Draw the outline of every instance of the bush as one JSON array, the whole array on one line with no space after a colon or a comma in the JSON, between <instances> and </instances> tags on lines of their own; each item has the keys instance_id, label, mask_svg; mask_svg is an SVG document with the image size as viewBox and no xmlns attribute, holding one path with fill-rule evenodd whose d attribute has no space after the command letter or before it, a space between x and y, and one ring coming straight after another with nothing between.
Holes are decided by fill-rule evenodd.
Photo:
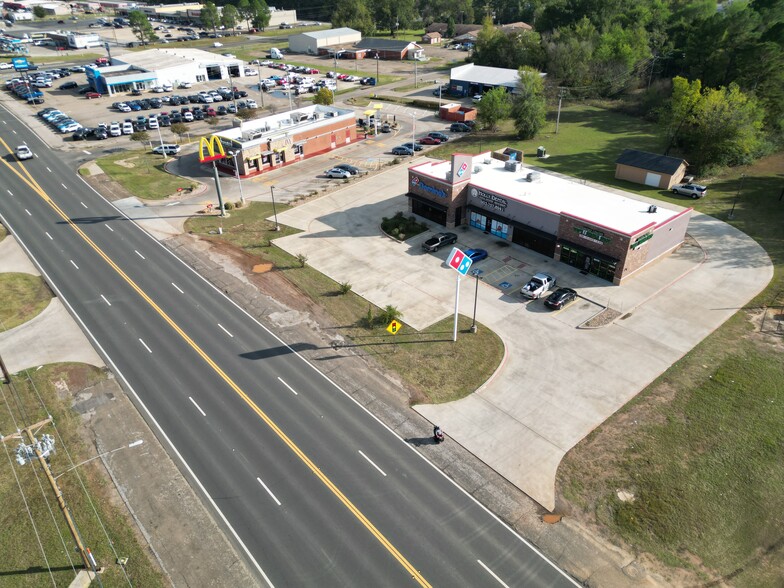
<instances>
[{"instance_id":1,"label":"bush","mask_svg":"<svg viewBox=\"0 0 784 588\"><path fill-rule=\"evenodd\" d=\"M241 200L239 200L234 203L234 207L238 209L241 208L242 208L243 204Z\"/></svg>"},{"instance_id":2,"label":"bush","mask_svg":"<svg viewBox=\"0 0 784 588\"><path fill-rule=\"evenodd\" d=\"M224 203L224 210L230 210L234 208L234 206L232 202L230 201L228 201Z\"/></svg>"},{"instance_id":3,"label":"bush","mask_svg":"<svg viewBox=\"0 0 784 588\"><path fill-rule=\"evenodd\" d=\"M339 292L344 295L350 292L352 288L352 287L351 283L347 282L342 282L340 283L339 284Z\"/></svg>"},{"instance_id":4,"label":"bush","mask_svg":"<svg viewBox=\"0 0 784 588\"><path fill-rule=\"evenodd\" d=\"M395 320L400 320L403 314L395 307L391 305L387 305L381 312L378 318L378 322L385 325Z\"/></svg>"},{"instance_id":5,"label":"bush","mask_svg":"<svg viewBox=\"0 0 784 588\"><path fill-rule=\"evenodd\" d=\"M300 265L300 267L304 268L308 259L307 255L302 254L298 254L296 257Z\"/></svg>"},{"instance_id":6,"label":"bush","mask_svg":"<svg viewBox=\"0 0 784 588\"><path fill-rule=\"evenodd\" d=\"M427 226L423 223L418 222L414 216L405 217L403 212L397 212L392 218L382 217L381 227L384 232L400 241L402 241L409 237L419 234L427 230Z\"/></svg>"}]
</instances>

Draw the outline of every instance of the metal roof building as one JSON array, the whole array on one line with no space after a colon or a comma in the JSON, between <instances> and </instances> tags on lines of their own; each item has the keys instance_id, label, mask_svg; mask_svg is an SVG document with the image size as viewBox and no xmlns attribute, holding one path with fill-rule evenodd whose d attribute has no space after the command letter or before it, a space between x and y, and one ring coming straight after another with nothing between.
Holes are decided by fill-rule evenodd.
<instances>
[{"instance_id":1,"label":"metal roof building","mask_svg":"<svg viewBox=\"0 0 784 588\"><path fill-rule=\"evenodd\" d=\"M340 28L296 34L289 36L289 49L291 52L315 55L319 54L319 48L336 45L341 45L350 46L360 41L362 37L360 32L350 28L343 27Z\"/></svg>"}]
</instances>

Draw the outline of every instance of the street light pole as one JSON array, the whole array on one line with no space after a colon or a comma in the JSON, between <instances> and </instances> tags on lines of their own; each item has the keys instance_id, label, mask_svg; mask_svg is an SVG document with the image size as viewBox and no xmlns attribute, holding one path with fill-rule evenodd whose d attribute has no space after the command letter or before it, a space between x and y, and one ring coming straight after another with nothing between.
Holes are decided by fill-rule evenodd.
<instances>
[{"instance_id":1,"label":"street light pole","mask_svg":"<svg viewBox=\"0 0 784 588\"><path fill-rule=\"evenodd\" d=\"M375 56L377 66L376 85L380 84L379 83L379 63L380 57L377 52Z\"/></svg>"},{"instance_id":2,"label":"street light pole","mask_svg":"<svg viewBox=\"0 0 784 588\"><path fill-rule=\"evenodd\" d=\"M238 152L236 151L232 151L228 153L233 159L235 171L235 176L238 182L241 203L244 207L245 201L242 186L241 180L238 167L238 162L237 158Z\"/></svg>"},{"instance_id":3,"label":"street light pole","mask_svg":"<svg viewBox=\"0 0 784 588\"><path fill-rule=\"evenodd\" d=\"M213 173L215 185L219 203L219 217L225 217L225 211L222 194L219 181L219 174L215 160L213 160Z\"/></svg>"},{"instance_id":4,"label":"street light pole","mask_svg":"<svg viewBox=\"0 0 784 588\"><path fill-rule=\"evenodd\" d=\"M477 333L476 315L478 295L478 291L479 275L481 274L481 270L473 270L472 273L476 278L475 295L472 323L470 330L471 333Z\"/></svg>"},{"instance_id":5,"label":"street light pole","mask_svg":"<svg viewBox=\"0 0 784 588\"><path fill-rule=\"evenodd\" d=\"M261 107L263 110L264 106L263 93L262 82L260 64L256 66L258 67L257 71L259 83L260 101Z\"/></svg>"},{"instance_id":6,"label":"street light pole","mask_svg":"<svg viewBox=\"0 0 784 588\"><path fill-rule=\"evenodd\" d=\"M270 185L270 190L272 201L273 211L275 222L275 223L274 229L277 233L280 229L278 222L275 204L274 195L274 186Z\"/></svg>"},{"instance_id":7,"label":"street light pole","mask_svg":"<svg viewBox=\"0 0 784 588\"><path fill-rule=\"evenodd\" d=\"M412 150L412 157L415 153L415 147L416 143L415 134L415 124L416 122L415 113L412 113L412 147L411 152Z\"/></svg>"}]
</instances>

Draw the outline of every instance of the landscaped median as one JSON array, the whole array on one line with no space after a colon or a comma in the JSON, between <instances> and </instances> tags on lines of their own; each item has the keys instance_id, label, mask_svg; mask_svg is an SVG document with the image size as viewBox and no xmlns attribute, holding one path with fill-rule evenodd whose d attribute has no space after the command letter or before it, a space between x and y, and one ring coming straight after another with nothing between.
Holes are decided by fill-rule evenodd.
<instances>
[{"instance_id":1,"label":"landscaped median","mask_svg":"<svg viewBox=\"0 0 784 588\"><path fill-rule=\"evenodd\" d=\"M195 188L198 183L167 173L164 168L164 163L169 159L152 153L146 150L124 151L97 160L98 166L115 181L132 194L142 199L159 200L178 193L182 190L189 190Z\"/></svg>"},{"instance_id":2,"label":"landscaped median","mask_svg":"<svg viewBox=\"0 0 784 588\"><path fill-rule=\"evenodd\" d=\"M405 324L405 316L399 317L395 308L378 309L351 291L350 284L339 284L308 266L306 259L293 257L270 242L277 237L295 233L294 229L282 227L280 232L274 232L274 223L266 219L274 214L270 203L254 203L249 207L233 211L230 217L222 220L216 217L192 218L186 224L186 230L209 239L221 239L241 249L259 261L253 265L265 267L275 274L270 279L283 278L306 297L321 306L331 318L333 325L320 325L324 330L337 329L344 340L341 345L350 346L375 359L385 368L395 373L413 390L411 403L439 403L459 399L475 391L491 376L500 364L504 353L503 343L494 333L480 325L477 334L469 333L472 319L460 316L458 327L460 334L456 343L452 341L453 318L449 318L418 332ZM386 330L392 318L399 318L404 326L394 335ZM296 300L288 299L281 302L295 306ZM287 209L278 205L278 213ZM222 224L222 234L218 236L218 229Z\"/></svg>"}]
</instances>

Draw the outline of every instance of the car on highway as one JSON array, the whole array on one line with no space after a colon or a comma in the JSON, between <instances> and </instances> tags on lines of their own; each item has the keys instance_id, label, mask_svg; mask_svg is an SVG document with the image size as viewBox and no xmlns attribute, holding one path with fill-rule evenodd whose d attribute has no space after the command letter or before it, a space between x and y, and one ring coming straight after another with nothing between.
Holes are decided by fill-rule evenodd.
<instances>
[{"instance_id":1,"label":"car on highway","mask_svg":"<svg viewBox=\"0 0 784 588\"><path fill-rule=\"evenodd\" d=\"M417 141L422 145L440 145L441 141L438 139L434 137L428 136L426 136L421 138Z\"/></svg>"},{"instance_id":2,"label":"car on highway","mask_svg":"<svg viewBox=\"0 0 784 588\"><path fill-rule=\"evenodd\" d=\"M422 243L423 250L430 252L437 252L439 248L445 245L455 244L457 241L457 236L455 233L447 232L441 232L431 237Z\"/></svg>"},{"instance_id":3,"label":"car on highway","mask_svg":"<svg viewBox=\"0 0 784 588\"><path fill-rule=\"evenodd\" d=\"M34 157L34 155L26 144L18 145L15 150L15 154L18 160L26 160Z\"/></svg>"},{"instance_id":4,"label":"car on highway","mask_svg":"<svg viewBox=\"0 0 784 588\"><path fill-rule=\"evenodd\" d=\"M486 250L478 248L472 248L464 251L465 255L471 259L473 263L480 261L488 257L488 253Z\"/></svg>"},{"instance_id":5,"label":"car on highway","mask_svg":"<svg viewBox=\"0 0 784 588\"><path fill-rule=\"evenodd\" d=\"M179 153L180 149L180 146L176 144L163 144L157 146L152 149L152 153L160 155L171 155Z\"/></svg>"},{"instance_id":6,"label":"car on highway","mask_svg":"<svg viewBox=\"0 0 784 588\"><path fill-rule=\"evenodd\" d=\"M391 153L394 155L400 155L413 156L415 151L407 147L400 145L392 148Z\"/></svg>"},{"instance_id":7,"label":"car on highway","mask_svg":"<svg viewBox=\"0 0 784 588\"><path fill-rule=\"evenodd\" d=\"M577 298L577 293L574 289L562 287L549 294L544 303L548 308L559 310Z\"/></svg>"},{"instance_id":8,"label":"car on highway","mask_svg":"<svg viewBox=\"0 0 784 588\"><path fill-rule=\"evenodd\" d=\"M352 174L347 170L338 168L332 168L325 172L326 177L331 178L347 179L351 177Z\"/></svg>"},{"instance_id":9,"label":"car on highway","mask_svg":"<svg viewBox=\"0 0 784 588\"><path fill-rule=\"evenodd\" d=\"M703 198L707 193L707 186L696 184L690 183L678 184L674 185L671 189L672 193L691 197L693 199Z\"/></svg>"}]
</instances>

